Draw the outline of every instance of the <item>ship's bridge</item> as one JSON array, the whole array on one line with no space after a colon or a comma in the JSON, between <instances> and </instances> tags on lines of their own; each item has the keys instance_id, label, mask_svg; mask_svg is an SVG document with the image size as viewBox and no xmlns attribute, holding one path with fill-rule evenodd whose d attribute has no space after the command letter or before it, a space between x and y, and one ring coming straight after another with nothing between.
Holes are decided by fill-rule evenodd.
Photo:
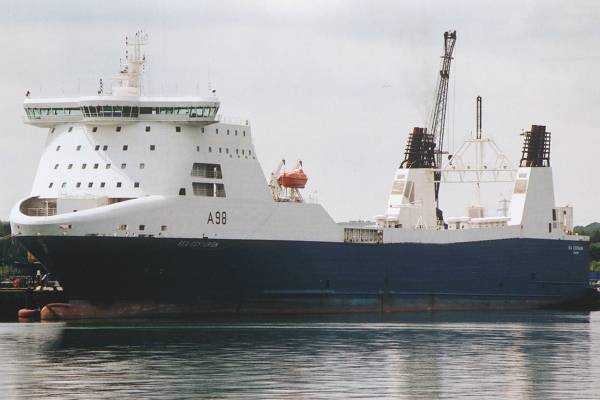
<instances>
[{"instance_id":1,"label":"ship's bridge","mask_svg":"<svg viewBox=\"0 0 600 400\"><path fill-rule=\"evenodd\" d=\"M73 99L25 99L24 106L26 115L24 118L25 122L37 126L50 127L63 123L78 123L110 124L147 121L152 122L176 122L185 124L202 125L217 122L217 115L219 108L219 102L215 99L208 100L195 97L127 97L101 96L85 97Z\"/></svg>"}]
</instances>

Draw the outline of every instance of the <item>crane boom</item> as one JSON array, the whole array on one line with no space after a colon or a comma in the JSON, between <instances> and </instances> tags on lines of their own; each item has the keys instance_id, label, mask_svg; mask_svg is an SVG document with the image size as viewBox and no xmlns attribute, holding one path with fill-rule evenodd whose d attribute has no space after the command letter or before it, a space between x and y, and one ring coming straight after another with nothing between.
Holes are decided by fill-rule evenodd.
<instances>
[{"instance_id":1,"label":"crane boom","mask_svg":"<svg viewBox=\"0 0 600 400\"><path fill-rule=\"evenodd\" d=\"M448 92L448 86L453 52L456 40L456 31L446 31L444 34L444 53L441 57L441 64L437 87L435 104L431 114L430 120L429 133L433 138L436 147L435 168L442 168L442 161L446 113ZM435 196L436 201L438 205L440 173L436 172Z\"/></svg>"}]
</instances>

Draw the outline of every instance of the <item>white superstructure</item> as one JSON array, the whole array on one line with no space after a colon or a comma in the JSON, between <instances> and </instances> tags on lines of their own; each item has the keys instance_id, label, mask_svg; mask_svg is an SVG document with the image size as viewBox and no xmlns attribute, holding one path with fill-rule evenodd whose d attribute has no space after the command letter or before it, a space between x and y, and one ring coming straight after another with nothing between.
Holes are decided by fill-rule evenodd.
<instances>
[{"instance_id":1,"label":"white superstructure","mask_svg":"<svg viewBox=\"0 0 600 400\"><path fill-rule=\"evenodd\" d=\"M432 169L398 168L385 215L376 217L377 227L345 228L335 223L321 205L305 203L298 193L282 202L267 182L257 158L248 121L238 124L222 123L218 116L220 104L213 91L208 98L186 97L147 97L143 95L141 78L145 59L141 49L146 39L139 32L133 40L127 40L128 54L110 91L101 88L96 96L65 99L36 99L28 97L24 100L25 123L49 129L31 193L14 207L10 215L14 235L53 235L182 238L201 238L385 243L406 242L443 243L521 237L562 237L570 234L571 211L567 208L555 209L550 168L519 168L509 218L450 220L446 229L437 222L434 192L434 173Z\"/></svg>"}]
</instances>

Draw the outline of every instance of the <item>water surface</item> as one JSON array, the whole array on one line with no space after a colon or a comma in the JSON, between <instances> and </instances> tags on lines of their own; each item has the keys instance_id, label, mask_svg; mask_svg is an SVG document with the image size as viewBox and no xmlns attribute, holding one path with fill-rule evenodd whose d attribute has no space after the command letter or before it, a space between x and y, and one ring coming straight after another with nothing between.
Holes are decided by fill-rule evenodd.
<instances>
[{"instance_id":1,"label":"water surface","mask_svg":"<svg viewBox=\"0 0 600 400\"><path fill-rule=\"evenodd\" d=\"M260 399L383 398L415 399L446 398L600 399L600 385L596 380L600 375L600 312L585 313L545 311L461 313L418 313L290 318L201 320L115 321L76 323L0 323L0 398L93 399L171 399L204 398Z\"/></svg>"}]
</instances>

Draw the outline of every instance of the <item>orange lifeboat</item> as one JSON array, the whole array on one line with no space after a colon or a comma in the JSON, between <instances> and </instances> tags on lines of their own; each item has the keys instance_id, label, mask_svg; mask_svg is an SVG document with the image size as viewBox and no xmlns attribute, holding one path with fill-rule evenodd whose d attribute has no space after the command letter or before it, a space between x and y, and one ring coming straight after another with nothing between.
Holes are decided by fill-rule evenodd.
<instances>
[{"instance_id":1,"label":"orange lifeboat","mask_svg":"<svg viewBox=\"0 0 600 400\"><path fill-rule=\"evenodd\" d=\"M304 188L307 182L308 178L301 168L299 168L289 172L284 172L280 174L278 178L278 182L281 186L289 188Z\"/></svg>"}]
</instances>

